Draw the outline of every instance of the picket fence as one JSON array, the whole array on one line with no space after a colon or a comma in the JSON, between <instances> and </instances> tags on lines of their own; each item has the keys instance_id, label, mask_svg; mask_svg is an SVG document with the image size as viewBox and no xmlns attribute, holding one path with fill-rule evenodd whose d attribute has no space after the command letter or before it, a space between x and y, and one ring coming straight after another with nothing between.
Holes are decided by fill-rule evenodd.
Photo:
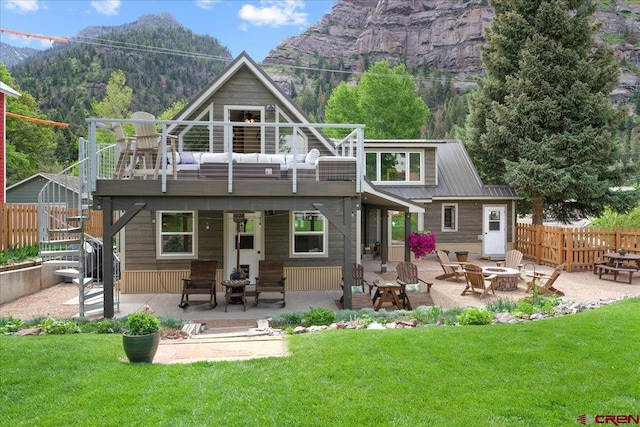
<instances>
[{"instance_id":1,"label":"picket fence","mask_svg":"<svg viewBox=\"0 0 640 427\"><path fill-rule=\"evenodd\" d=\"M12 247L25 247L38 244L39 240L38 232L39 224L38 205L34 204L23 204L5 203L0 205L0 251L6 250ZM91 219L84 224L85 232L93 237L102 238L103 234L102 229L102 211L91 211ZM73 211L68 213L71 216L75 215Z\"/></svg>"},{"instance_id":2,"label":"picket fence","mask_svg":"<svg viewBox=\"0 0 640 427\"><path fill-rule=\"evenodd\" d=\"M605 253L616 251L623 248L632 253L640 253L640 229L592 228L585 228L546 226L518 223L516 229L515 248L523 253L525 260L529 260L541 265L558 266L565 263L566 272L592 270L595 261L602 260Z\"/></svg>"}]
</instances>

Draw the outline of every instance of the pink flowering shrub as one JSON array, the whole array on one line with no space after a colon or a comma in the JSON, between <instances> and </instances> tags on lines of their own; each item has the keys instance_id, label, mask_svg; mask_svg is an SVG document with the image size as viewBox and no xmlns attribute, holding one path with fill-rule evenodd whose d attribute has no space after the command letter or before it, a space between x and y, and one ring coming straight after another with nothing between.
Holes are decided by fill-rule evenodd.
<instances>
[{"instance_id":1,"label":"pink flowering shrub","mask_svg":"<svg viewBox=\"0 0 640 427\"><path fill-rule=\"evenodd\" d=\"M436 234L432 231L426 231L424 232L412 232L409 237L408 241L409 247L412 253L418 258L420 258L427 254L434 252L436 248Z\"/></svg>"}]
</instances>

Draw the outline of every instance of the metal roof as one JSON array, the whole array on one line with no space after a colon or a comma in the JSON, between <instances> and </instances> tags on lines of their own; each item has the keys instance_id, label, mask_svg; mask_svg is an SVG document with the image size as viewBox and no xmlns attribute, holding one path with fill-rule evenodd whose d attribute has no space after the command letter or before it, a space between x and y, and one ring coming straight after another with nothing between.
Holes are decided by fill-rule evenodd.
<instances>
[{"instance_id":1,"label":"metal roof","mask_svg":"<svg viewBox=\"0 0 640 427\"><path fill-rule=\"evenodd\" d=\"M395 186L377 185L386 191L407 199L428 201L435 199L488 198L518 199L520 198L512 187L504 185L484 185L477 172L462 142L454 140L442 140L443 144L438 144L436 153L438 176L438 185L406 186Z\"/></svg>"}]
</instances>

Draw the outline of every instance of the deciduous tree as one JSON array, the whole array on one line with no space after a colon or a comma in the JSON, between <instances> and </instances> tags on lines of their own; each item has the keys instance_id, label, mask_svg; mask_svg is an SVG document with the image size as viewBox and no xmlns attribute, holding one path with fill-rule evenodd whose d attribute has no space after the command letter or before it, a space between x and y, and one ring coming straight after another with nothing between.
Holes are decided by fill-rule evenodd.
<instances>
[{"instance_id":1,"label":"deciduous tree","mask_svg":"<svg viewBox=\"0 0 640 427\"><path fill-rule=\"evenodd\" d=\"M420 137L429 116L429 109L421 98L416 96L416 87L413 77L408 74L403 64L391 68L388 61L384 60L377 63L364 73L357 85L351 86L344 82L334 89L324 111L327 123L342 123L365 124L365 137L371 139L407 139ZM329 135L338 136L336 131L326 130Z\"/></svg>"}]
</instances>

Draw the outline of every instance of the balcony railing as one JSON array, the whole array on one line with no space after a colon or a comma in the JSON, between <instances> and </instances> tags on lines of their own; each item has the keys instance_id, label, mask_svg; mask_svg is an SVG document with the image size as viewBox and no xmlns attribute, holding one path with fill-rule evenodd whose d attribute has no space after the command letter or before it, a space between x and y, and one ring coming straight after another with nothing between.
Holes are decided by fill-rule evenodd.
<instances>
[{"instance_id":1,"label":"balcony railing","mask_svg":"<svg viewBox=\"0 0 640 427\"><path fill-rule=\"evenodd\" d=\"M166 192L166 180L227 180L229 194L233 191L234 180L249 180L254 179L290 181L295 194L298 181L353 181L356 191L360 193L364 167L363 138L365 125L350 125L303 123L263 123L153 120L157 131L157 147L142 153L136 145L135 136L112 143L114 138L109 132L114 124L121 124L124 129L133 129L133 125L142 121L129 119L100 119L92 118L87 120L89 125L89 138L83 142L88 159L88 175L92 192L96 187L96 180L157 179L162 181L162 191ZM339 141L324 137L323 130L329 128L347 129L348 135Z\"/></svg>"}]
</instances>

